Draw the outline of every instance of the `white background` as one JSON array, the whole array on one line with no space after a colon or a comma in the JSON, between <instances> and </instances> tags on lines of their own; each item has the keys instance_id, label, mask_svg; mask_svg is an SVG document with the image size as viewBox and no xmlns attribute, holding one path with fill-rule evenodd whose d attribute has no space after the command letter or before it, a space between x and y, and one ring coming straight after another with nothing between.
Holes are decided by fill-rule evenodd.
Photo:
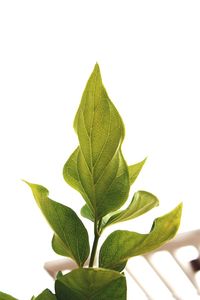
<instances>
[{"instance_id":1,"label":"white background","mask_svg":"<svg viewBox=\"0 0 200 300\"><path fill-rule=\"evenodd\" d=\"M199 213L200 155L200 116L199 104L200 98L200 1L129 1L125 0L121 1L49 1L17 1L1 0L0 6L0 180L0 290L10 293L22 300L30 299L33 294L37 294L47 287L52 288L54 284L42 268L45 261L57 258L50 246L52 233L38 209L28 188L21 179L44 185L49 189L51 198L62 202L75 209L79 209L83 203L79 194L66 185L62 177L62 166L77 144L77 139L72 127L73 119L80 100L83 89L96 61L100 64L103 80L110 96L123 118L126 128L126 138L122 148L128 164L137 162L148 156L146 164L131 192L131 197L137 189L147 190L157 195L160 200L160 207L122 227L148 233L154 218L174 208L181 200L184 204L183 218L180 231L187 231L200 227Z\"/></svg>"}]
</instances>

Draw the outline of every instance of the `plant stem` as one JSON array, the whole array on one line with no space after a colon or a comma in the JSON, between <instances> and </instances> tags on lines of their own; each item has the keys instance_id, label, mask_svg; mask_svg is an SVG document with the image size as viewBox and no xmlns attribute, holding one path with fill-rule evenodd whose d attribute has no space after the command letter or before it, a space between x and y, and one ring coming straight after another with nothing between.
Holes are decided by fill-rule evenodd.
<instances>
[{"instance_id":1,"label":"plant stem","mask_svg":"<svg viewBox=\"0 0 200 300\"><path fill-rule=\"evenodd\" d=\"M96 234L95 235L93 245L90 259L89 266L89 267L93 267L95 257L97 248L98 242L100 236Z\"/></svg>"},{"instance_id":2,"label":"plant stem","mask_svg":"<svg viewBox=\"0 0 200 300\"><path fill-rule=\"evenodd\" d=\"M99 228L100 228L102 219L100 219L99 224L95 219L94 226L94 241L93 243L91 255L89 263L89 267L93 267L95 257L98 243L98 241L100 237Z\"/></svg>"}]
</instances>

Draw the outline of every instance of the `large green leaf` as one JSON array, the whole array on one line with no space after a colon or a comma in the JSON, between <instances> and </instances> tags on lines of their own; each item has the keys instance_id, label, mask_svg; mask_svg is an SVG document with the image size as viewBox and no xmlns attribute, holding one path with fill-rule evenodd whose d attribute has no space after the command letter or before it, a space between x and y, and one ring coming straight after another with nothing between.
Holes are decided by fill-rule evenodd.
<instances>
[{"instance_id":1,"label":"large green leaf","mask_svg":"<svg viewBox=\"0 0 200 300\"><path fill-rule=\"evenodd\" d=\"M101 248L99 256L99 263L100 267L105 268L117 270L121 271L121 267L129 258L134 256L143 254L148 252L154 250L162 245L166 242L174 237L179 227L182 209L182 204L179 204L176 208L169 213L161 217L157 218L154 222L151 230L149 234L142 234L134 232L126 231L121 231L121 230L111 233L105 241Z\"/></svg>"},{"instance_id":2,"label":"large green leaf","mask_svg":"<svg viewBox=\"0 0 200 300\"><path fill-rule=\"evenodd\" d=\"M129 176L130 184L132 185L137 178L140 172L143 167L144 163L145 163L147 158L144 159L144 160L140 162L133 165L128 166Z\"/></svg>"},{"instance_id":3,"label":"large green leaf","mask_svg":"<svg viewBox=\"0 0 200 300\"><path fill-rule=\"evenodd\" d=\"M102 82L100 71L97 64L89 79L83 94L81 102L74 121L74 127L77 133L79 140L79 146L70 157L64 167L63 174L65 179L71 186L79 191L85 200L94 216L97 220L109 213L116 210L122 206L126 200L128 196L130 185L128 168L121 152L121 146L124 136L124 126L119 114L109 98Z\"/></svg>"},{"instance_id":4,"label":"large green leaf","mask_svg":"<svg viewBox=\"0 0 200 300\"><path fill-rule=\"evenodd\" d=\"M39 207L50 225L58 238L59 242L60 240L64 246L65 250L65 255L71 257L79 266L83 266L89 254L89 245L88 234L86 229L81 221L74 211L70 208L64 205L50 199L48 197L49 192L46 188L40 185L30 183L26 182L32 190L35 199Z\"/></svg>"},{"instance_id":5,"label":"large green leaf","mask_svg":"<svg viewBox=\"0 0 200 300\"><path fill-rule=\"evenodd\" d=\"M0 300L17 300L17 299L5 293L1 292L0 293Z\"/></svg>"},{"instance_id":6,"label":"large green leaf","mask_svg":"<svg viewBox=\"0 0 200 300\"><path fill-rule=\"evenodd\" d=\"M120 211L117 213L111 216L107 222L104 226L104 228L108 226L109 225L116 223L133 219L145 213L154 207L159 205L159 201L158 201L157 197L150 193L145 191L139 191L134 194L134 195L132 200L129 206L124 210Z\"/></svg>"},{"instance_id":7,"label":"large green leaf","mask_svg":"<svg viewBox=\"0 0 200 300\"><path fill-rule=\"evenodd\" d=\"M41 294L36 297L32 298L35 300L57 300L56 296L49 290L47 289L45 290L41 293Z\"/></svg>"},{"instance_id":8,"label":"large green leaf","mask_svg":"<svg viewBox=\"0 0 200 300\"><path fill-rule=\"evenodd\" d=\"M73 300L106 300L110 299L119 300L126 300L126 283L125 276L118 272L109 270L101 269L96 269L88 268L86 269L77 269L65 275L57 280L55 285L56 295L58 300L64 300L68 299Z\"/></svg>"}]
</instances>

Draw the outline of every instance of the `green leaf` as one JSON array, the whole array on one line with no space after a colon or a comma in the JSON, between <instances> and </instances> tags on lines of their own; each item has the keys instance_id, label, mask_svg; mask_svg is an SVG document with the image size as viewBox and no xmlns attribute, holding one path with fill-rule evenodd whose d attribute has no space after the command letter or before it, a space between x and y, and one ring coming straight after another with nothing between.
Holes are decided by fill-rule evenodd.
<instances>
[{"instance_id":1,"label":"green leaf","mask_svg":"<svg viewBox=\"0 0 200 300\"><path fill-rule=\"evenodd\" d=\"M74 121L74 127L77 133L79 140L79 146L70 157L64 167L63 173L65 181L81 193L92 213L94 218L98 220L110 212L114 211L121 207L127 199L130 187L128 167L121 152L121 146L124 136L124 125L118 112L109 98L102 82L100 71L97 64L89 79L83 94L81 102Z\"/></svg>"},{"instance_id":2,"label":"green leaf","mask_svg":"<svg viewBox=\"0 0 200 300\"><path fill-rule=\"evenodd\" d=\"M78 171L77 166L77 161L79 154L80 151L79 146L71 155L68 160L65 164L63 170L63 176L66 182L75 189L79 192L80 192L83 197L88 204L89 201L88 197L82 185L80 180Z\"/></svg>"},{"instance_id":3,"label":"green leaf","mask_svg":"<svg viewBox=\"0 0 200 300\"><path fill-rule=\"evenodd\" d=\"M102 269L98 269L88 268L86 269L76 269L60 278L56 282L55 287L57 298L59 300L64 300L68 299L73 300L106 300L110 299L121 300L126 300L126 283L125 276L118 272Z\"/></svg>"},{"instance_id":4,"label":"green leaf","mask_svg":"<svg viewBox=\"0 0 200 300\"><path fill-rule=\"evenodd\" d=\"M0 293L0 300L17 300L17 299L5 293L1 292Z\"/></svg>"},{"instance_id":5,"label":"green leaf","mask_svg":"<svg viewBox=\"0 0 200 300\"><path fill-rule=\"evenodd\" d=\"M35 300L57 300L56 296L49 290L47 289L45 290L41 293L41 294L36 297L32 298Z\"/></svg>"},{"instance_id":6,"label":"green leaf","mask_svg":"<svg viewBox=\"0 0 200 300\"><path fill-rule=\"evenodd\" d=\"M129 176L130 184L132 185L134 183L140 172L143 167L144 163L145 163L147 158L144 159L144 160L140 162L133 165L128 166Z\"/></svg>"},{"instance_id":7,"label":"green leaf","mask_svg":"<svg viewBox=\"0 0 200 300\"><path fill-rule=\"evenodd\" d=\"M81 209L81 216L83 216L83 217L88 219L93 222L95 221L94 217L90 209L86 203Z\"/></svg>"},{"instance_id":8,"label":"green leaf","mask_svg":"<svg viewBox=\"0 0 200 300\"><path fill-rule=\"evenodd\" d=\"M159 200L152 194L148 192L143 191L139 191L134 194L134 195L132 200L130 204L126 209L119 212L111 216L107 222L104 226L104 228L108 226L109 225L116 223L133 219L145 213L154 207L159 205Z\"/></svg>"},{"instance_id":9,"label":"green leaf","mask_svg":"<svg viewBox=\"0 0 200 300\"><path fill-rule=\"evenodd\" d=\"M69 250L68 246L66 246L66 245L58 236L54 234L52 240L52 247L54 251L58 254L62 256L71 257L71 252Z\"/></svg>"},{"instance_id":10,"label":"green leaf","mask_svg":"<svg viewBox=\"0 0 200 300\"><path fill-rule=\"evenodd\" d=\"M63 275L64 274L60 271L59 271L56 276L56 279L58 279L62 277Z\"/></svg>"},{"instance_id":11,"label":"green leaf","mask_svg":"<svg viewBox=\"0 0 200 300\"><path fill-rule=\"evenodd\" d=\"M70 208L64 205L52 200L48 196L49 192L46 188L40 185L30 183L26 182L32 190L35 199L39 207L50 225L55 233L54 243L54 249L60 248L61 243L65 251L60 255L65 255L71 257L79 266L83 266L89 254L89 245L88 234L86 229L81 221L74 211Z\"/></svg>"},{"instance_id":12,"label":"green leaf","mask_svg":"<svg viewBox=\"0 0 200 300\"><path fill-rule=\"evenodd\" d=\"M162 245L166 242L174 237L179 227L180 223L182 208L182 204L179 204L175 209L161 217L157 218L154 222L151 230L149 234L142 234L134 232L127 231L123 231L119 230L114 232L108 236L101 248L99 256L99 263L100 267L105 268L116 270L121 270L121 265L127 261L131 257L147 253L148 252L154 250Z\"/></svg>"}]
</instances>

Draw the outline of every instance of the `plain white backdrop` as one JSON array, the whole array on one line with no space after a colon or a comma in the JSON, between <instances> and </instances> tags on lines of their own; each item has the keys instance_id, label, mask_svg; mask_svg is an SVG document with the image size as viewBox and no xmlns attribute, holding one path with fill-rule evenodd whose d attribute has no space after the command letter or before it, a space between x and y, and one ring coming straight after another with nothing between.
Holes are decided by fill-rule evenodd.
<instances>
[{"instance_id":1,"label":"plain white backdrop","mask_svg":"<svg viewBox=\"0 0 200 300\"><path fill-rule=\"evenodd\" d=\"M35 203L30 191L21 179L44 185L49 189L51 198L79 210L83 203L78 193L66 185L62 177L62 168L68 157L77 145L77 139L72 127L73 119L80 100L83 89L96 61L100 64L103 80L109 94L120 113L126 126L126 138L122 149L129 165L148 157L146 164L131 191L130 197L139 189L147 190L157 195L160 200L160 207L137 219L121 226L131 230L148 233L154 218L174 208L182 200L184 204L183 217L180 231L186 231L200 227L200 197L199 193L200 177L200 107L200 1L127 1L88 1L53 1L49 0L21 1L1 0L0 6L0 183L0 290L10 293L22 300L30 299L33 294L37 294L47 287L52 288L54 284L43 269L43 262L57 258L50 246L52 233Z\"/></svg>"}]
</instances>

